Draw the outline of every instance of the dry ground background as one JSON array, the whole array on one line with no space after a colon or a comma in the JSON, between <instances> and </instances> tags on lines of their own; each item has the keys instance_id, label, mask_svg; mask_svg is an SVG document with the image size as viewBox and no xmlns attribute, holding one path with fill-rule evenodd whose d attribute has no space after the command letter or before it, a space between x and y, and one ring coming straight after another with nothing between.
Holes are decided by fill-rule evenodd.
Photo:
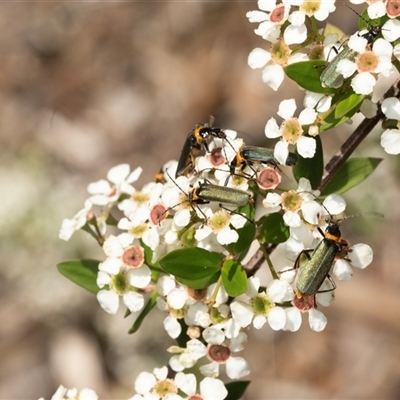
<instances>
[{"instance_id":1,"label":"dry ground background","mask_svg":"<svg viewBox=\"0 0 400 400\"><path fill-rule=\"evenodd\" d=\"M246 132L248 143L266 145L263 129L268 118L275 115L280 99L296 96L299 105L303 96L291 82L277 94L261 82L260 73L247 67L247 55L255 46L265 46L265 42L253 34L254 26L245 19L246 11L257 8L255 2L1 2L0 7L0 183L2 198L0 210L0 361L0 399L33 399L43 396L50 397L60 383L68 387L93 387L102 398L123 399L133 395L133 382L139 372L163 365L168 359L165 347L174 343L163 334L161 314L156 312L133 337L125 334L133 321L107 315L101 310L93 296L76 287L57 273L55 266L61 260L79 257L101 257L101 252L80 232L67 244L56 237L62 218L71 216L83 205L87 183L104 177L110 167L122 162L146 167L139 186L151 178L163 163L178 156L185 136L197 122L206 122L210 114L216 116L216 125ZM267 329L251 333L245 355L251 364L253 381L245 399L400 399L400 338L399 158L393 156L384 160L375 174L346 196L350 213L372 210L385 213L385 219L363 218L349 222L343 228L344 236L354 242L365 241L373 246L375 253L373 265L363 272L357 271L352 281L339 284L336 302L325 311L329 322L324 332L313 333L305 321L299 333L273 333ZM335 134L325 133L323 140L328 149L327 160L350 133L353 127L341 127ZM357 17L341 4L334 22L347 32L355 32ZM357 155L385 157L376 131L357 151Z\"/></svg>"}]
</instances>

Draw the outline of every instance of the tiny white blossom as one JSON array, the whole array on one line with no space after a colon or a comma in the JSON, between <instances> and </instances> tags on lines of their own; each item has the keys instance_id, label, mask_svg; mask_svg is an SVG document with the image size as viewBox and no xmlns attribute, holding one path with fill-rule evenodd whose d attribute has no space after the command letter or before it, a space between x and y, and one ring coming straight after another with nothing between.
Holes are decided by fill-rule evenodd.
<instances>
[{"instance_id":1,"label":"tiny white blossom","mask_svg":"<svg viewBox=\"0 0 400 400\"><path fill-rule=\"evenodd\" d=\"M177 355L172 356L169 362L170 367L175 371L179 372L185 369L193 367L199 359L203 358L207 353L207 348L200 340L196 339L190 339L186 344L186 348L180 348L175 346L169 349L168 351Z\"/></svg>"},{"instance_id":2,"label":"tiny white blossom","mask_svg":"<svg viewBox=\"0 0 400 400\"><path fill-rule=\"evenodd\" d=\"M381 137L381 145L388 154L400 154L400 129L386 129L383 133ZM396 97L391 97L385 99L382 103L381 107L382 111L388 119L392 119L397 120L399 126L400 118L400 102Z\"/></svg>"},{"instance_id":3,"label":"tiny white blossom","mask_svg":"<svg viewBox=\"0 0 400 400\"><path fill-rule=\"evenodd\" d=\"M91 195L90 199L93 204L103 206L117 201L121 193L131 194L134 189L131 184L139 178L142 171L141 167L136 168L134 171L130 172L130 168L128 164L122 164L109 169L107 176L108 181L102 180L89 184L88 191ZM110 185L109 181L114 185Z\"/></svg>"},{"instance_id":4,"label":"tiny white blossom","mask_svg":"<svg viewBox=\"0 0 400 400\"><path fill-rule=\"evenodd\" d=\"M260 283L259 278L255 277L248 278L248 289L246 293L249 297L247 302L236 300L231 304L232 317L241 327L245 328L252 322L254 327L259 330L267 321L273 330L280 330L285 326L286 320L286 315L284 309L276 305L275 302L289 301L293 299L294 293L291 287L286 281L280 280L273 280L269 285L265 292L259 292Z\"/></svg>"},{"instance_id":5,"label":"tiny white blossom","mask_svg":"<svg viewBox=\"0 0 400 400\"><path fill-rule=\"evenodd\" d=\"M74 232L80 229L85 225L87 221L88 215L92 207L92 203L89 199L84 202L84 208L76 213L72 219L65 219L62 221L62 225L59 232L59 238L66 241L70 239Z\"/></svg>"},{"instance_id":6,"label":"tiny white blossom","mask_svg":"<svg viewBox=\"0 0 400 400\"><path fill-rule=\"evenodd\" d=\"M199 384L199 395L196 391L197 387L197 383L196 378L194 374L185 374L181 372L178 372L174 380L178 388L182 390L186 395L188 395L187 399L200 397L204 400L221 400L225 399L228 394L228 392L221 380L207 377L201 380Z\"/></svg>"},{"instance_id":7,"label":"tiny white blossom","mask_svg":"<svg viewBox=\"0 0 400 400\"><path fill-rule=\"evenodd\" d=\"M60 385L56 392L55 393L52 397L51 400L97 400L98 396L94 390L86 388L78 391L79 390L75 388L71 389L68 389L61 385Z\"/></svg>"},{"instance_id":8,"label":"tiny white blossom","mask_svg":"<svg viewBox=\"0 0 400 400\"><path fill-rule=\"evenodd\" d=\"M294 99L289 99L281 101L279 108L278 115L285 119L279 128L274 118L270 118L265 127L265 135L269 138L273 138L282 137L280 142L275 145L274 156L280 163L285 164L289 152L288 148L289 144L297 144L297 150L302 157L309 158L314 156L316 148L315 138L303 136L303 125L310 125L315 121L317 114L315 110L311 108L307 108L300 113L298 118L293 117L297 107Z\"/></svg>"},{"instance_id":9,"label":"tiny white blossom","mask_svg":"<svg viewBox=\"0 0 400 400\"><path fill-rule=\"evenodd\" d=\"M219 368L221 364L225 364L228 377L232 379L239 379L249 374L250 372L250 368L247 361L241 357L233 357L232 353L243 350L243 345L247 338L247 335L243 332L237 337L231 340L230 346L224 343L225 335L221 330L216 327L211 327L204 330L203 337L208 344L208 357L211 361L211 363L200 367L200 371L204 376L216 378L219 374Z\"/></svg>"}]
</instances>

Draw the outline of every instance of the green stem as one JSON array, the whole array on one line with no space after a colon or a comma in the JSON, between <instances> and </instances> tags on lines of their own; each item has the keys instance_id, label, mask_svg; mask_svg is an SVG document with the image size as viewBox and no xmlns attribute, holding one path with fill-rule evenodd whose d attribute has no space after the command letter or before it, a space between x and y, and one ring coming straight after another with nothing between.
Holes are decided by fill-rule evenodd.
<instances>
[{"instance_id":1,"label":"green stem","mask_svg":"<svg viewBox=\"0 0 400 400\"><path fill-rule=\"evenodd\" d=\"M268 253L263 244L259 241L261 251L262 251L264 258L267 263L271 273L273 279L279 279L279 277L272 263Z\"/></svg>"},{"instance_id":2,"label":"green stem","mask_svg":"<svg viewBox=\"0 0 400 400\"><path fill-rule=\"evenodd\" d=\"M211 311L214 304L215 304L219 289L221 288L222 284L222 276L220 276L217 282L213 292L210 298L210 302L209 307L210 311Z\"/></svg>"}]
</instances>

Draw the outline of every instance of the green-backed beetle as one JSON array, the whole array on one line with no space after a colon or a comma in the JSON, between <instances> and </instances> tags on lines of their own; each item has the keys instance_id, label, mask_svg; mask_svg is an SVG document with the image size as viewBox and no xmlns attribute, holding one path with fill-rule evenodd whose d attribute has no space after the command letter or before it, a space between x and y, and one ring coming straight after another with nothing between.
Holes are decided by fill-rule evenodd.
<instances>
[{"instance_id":1,"label":"green-backed beetle","mask_svg":"<svg viewBox=\"0 0 400 400\"><path fill-rule=\"evenodd\" d=\"M300 253L295 262L294 268L300 268L296 280L295 296L294 303L298 308L307 309L315 307L315 295L319 293L323 293L332 291L336 289L336 285L329 273L334 263L335 259L345 259L351 250L349 248L349 242L341 238L341 232L339 226L343 220L356 217L367 214L383 217L384 215L374 212L365 213L347 216L339 220L335 220L331 217L325 230L325 234L318 226L318 230L323 237L322 241L318 244L314 250L304 250ZM330 281L332 287L324 290L320 289L326 278ZM307 259L302 265L302 257Z\"/></svg>"},{"instance_id":2,"label":"green-backed beetle","mask_svg":"<svg viewBox=\"0 0 400 400\"><path fill-rule=\"evenodd\" d=\"M202 182L199 182L199 186L193 189L189 196L189 201L196 202L203 204L212 202L216 202L222 205L222 204L239 207L247 204L252 202L252 193L238 189L222 186L212 184L206 181Z\"/></svg>"},{"instance_id":3,"label":"green-backed beetle","mask_svg":"<svg viewBox=\"0 0 400 400\"><path fill-rule=\"evenodd\" d=\"M295 292L297 299L312 296L313 299L317 293L333 291L336 287L335 283L329 274L331 268L336 258L345 258L349 251L349 246L347 241L341 238L341 234L338 221L330 220L324 234L320 228L317 228L323 236L323 240L318 244L314 250L303 250L296 259L295 268L300 268L297 276ZM323 290L319 290L326 278L328 278L332 285L332 289ZM301 259L306 255L307 261L301 266ZM315 303L314 299L311 303Z\"/></svg>"},{"instance_id":4,"label":"green-backed beetle","mask_svg":"<svg viewBox=\"0 0 400 400\"><path fill-rule=\"evenodd\" d=\"M262 147L252 146L242 146L236 154L232 160L229 165L230 176L235 175L235 170L240 167L242 173L247 165L252 170L254 174L252 178L257 174L257 170L253 169L253 164L257 163L271 165L276 168L280 164L274 156L274 150ZM290 152L286 160L285 165L292 166L296 164L298 160L297 154ZM229 180L229 175L225 182L226 186Z\"/></svg>"},{"instance_id":5,"label":"green-backed beetle","mask_svg":"<svg viewBox=\"0 0 400 400\"><path fill-rule=\"evenodd\" d=\"M209 152L208 142L212 137L226 140L227 137L223 129L214 127L207 123L203 124L197 124L195 128L189 133L186 139L179 159L175 177L189 174L194 168L194 160L203 147Z\"/></svg>"},{"instance_id":6,"label":"green-backed beetle","mask_svg":"<svg viewBox=\"0 0 400 400\"><path fill-rule=\"evenodd\" d=\"M253 202L253 193L248 191L212 184L207 179L202 182L198 182L198 185L192 189L187 193L175 182L171 179L180 191L187 196L186 200L173 206L169 209L173 209L179 205L187 202L195 212L195 206L203 204L208 204L213 202L219 204L219 207L224 209L226 208L222 205L233 206L237 208ZM203 214L205 220L207 218L199 207L196 208ZM166 174L171 178L167 169Z\"/></svg>"},{"instance_id":7,"label":"green-backed beetle","mask_svg":"<svg viewBox=\"0 0 400 400\"><path fill-rule=\"evenodd\" d=\"M274 150L262 147L252 146L243 146L238 152L230 164L230 170L233 175L235 168L241 167L243 170L246 165L250 166L254 163L271 164L275 166L279 164L278 160L274 156ZM297 163L298 159L297 154L290 152L286 160L285 165L289 166L293 166Z\"/></svg>"},{"instance_id":8,"label":"green-backed beetle","mask_svg":"<svg viewBox=\"0 0 400 400\"><path fill-rule=\"evenodd\" d=\"M338 65L341 60L345 60L354 61L358 54L358 52L352 49L348 45L344 45L343 50L336 55L327 65L321 74L320 79L322 86L335 89L341 87L344 82L344 77L337 70ZM369 30L361 36L367 40L367 45L370 46L382 30L381 26L370 26ZM333 47L337 51L337 50Z\"/></svg>"}]
</instances>

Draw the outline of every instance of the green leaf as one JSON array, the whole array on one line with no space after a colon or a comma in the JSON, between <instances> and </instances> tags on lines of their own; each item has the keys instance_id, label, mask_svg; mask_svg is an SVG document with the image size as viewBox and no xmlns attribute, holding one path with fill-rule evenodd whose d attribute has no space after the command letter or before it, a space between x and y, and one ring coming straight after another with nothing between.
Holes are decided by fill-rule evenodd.
<instances>
[{"instance_id":1,"label":"green leaf","mask_svg":"<svg viewBox=\"0 0 400 400\"><path fill-rule=\"evenodd\" d=\"M199 279L193 279L195 280L188 279L176 278L176 280L185 285L191 288L196 289L201 289L205 288L218 281L219 277L220 277L221 271L218 271L212 275L205 278Z\"/></svg>"},{"instance_id":2,"label":"green leaf","mask_svg":"<svg viewBox=\"0 0 400 400\"><path fill-rule=\"evenodd\" d=\"M244 293L247 289L247 276L245 271L242 265L238 261L230 259L225 261L222 268L221 274L224 287L229 296L236 297Z\"/></svg>"},{"instance_id":3,"label":"green leaf","mask_svg":"<svg viewBox=\"0 0 400 400\"><path fill-rule=\"evenodd\" d=\"M339 119L335 118L335 117L334 113L332 113L327 117L325 118L323 123L320 128L320 132L326 131L333 128L338 126L348 121L350 119L346 116L345 116Z\"/></svg>"},{"instance_id":4,"label":"green leaf","mask_svg":"<svg viewBox=\"0 0 400 400\"><path fill-rule=\"evenodd\" d=\"M252 223L248 223L242 228L237 230L239 237L237 242L225 246L231 254L240 254L248 250L254 239L256 231L256 226Z\"/></svg>"},{"instance_id":5,"label":"green leaf","mask_svg":"<svg viewBox=\"0 0 400 400\"><path fill-rule=\"evenodd\" d=\"M385 14L385 15L379 18L373 19L370 18L368 14L368 10L366 8L361 14L358 23L359 30L366 29L370 30L372 26L378 26L382 27L390 18ZM382 37L380 34L378 37Z\"/></svg>"},{"instance_id":6,"label":"green leaf","mask_svg":"<svg viewBox=\"0 0 400 400\"><path fill-rule=\"evenodd\" d=\"M284 68L286 75L300 86L305 89L316 93L320 93L324 94L335 93L338 89L326 88L322 87L320 80L321 73L326 65L326 61L322 60L311 60L291 64Z\"/></svg>"},{"instance_id":7,"label":"green leaf","mask_svg":"<svg viewBox=\"0 0 400 400\"><path fill-rule=\"evenodd\" d=\"M241 206L234 212L241 214L245 214L250 220L254 220L255 213L255 209L254 204L253 204L250 203L243 206ZM254 200L256 200L255 197Z\"/></svg>"},{"instance_id":8,"label":"green leaf","mask_svg":"<svg viewBox=\"0 0 400 400\"><path fill-rule=\"evenodd\" d=\"M153 292L147 303L141 312L128 332L130 334L137 332L145 318L151 311L155 306L156 304L156 300L158 296L158 292Z\"/></svg>"},{"instance_id":9,"label":"green leaf","mask_svg":"<svg viewBox=\"0 0 400 400\"><path fill-rule=\"evenodd\" d=\"M190 280L196 280L209 277L219 271L221 262L224 256L221 254L210 252L201 248L187 248L175 250L167 254L158 261L162 269L178 278Z\"/></svg>"},{"instance_id":10,"label":"green leaf","mask_svg":"<svg viewBox=\"0 0 400 400\"><path fill-rule=\"evenodd\" d=\"M289 228L285 225L283 219L283 215L279 213L273 213L266 216L262 218L262 223L259 236L259 240L263 243L267 243L276 244L285 242L289 238L290 234Z\"/></svg>"},{"instance_id":11,"label":"green leaf","mask_svg":"<svg viewBox=\"0 0 400 400\"><path fill-rule=\"evenodd\" d=\"M323 162L323 152L321 140L319 136L315 136L316 144L316 152L313 158L304 158L300 156L297 164L293 168L293 173L297 183L301 177L307 178L310 182L313 189L317 189L320 183L322 178L324 165Z\"/></svg>"},{"instance_id":12,"label":"green leaf","mask_svg":"<svg viewBox=\"0 0 400 400\"><path fill-rule=\"evenodd\" d=\"M361 183L363 181L373 172L382 160L378 158L353 158L346 161L323 190L322 189L321 197L325 197L333 193L342 194Z\"/></svg>"},{"instance_id":13,"label":"green leaf","mask_svg":"<svg viewBox=\"0 0 400 400\"><path fill-rule=\"evenodd\" d=\"M236 382L232 382L225 384L226 389L228 390L228 394L225 400L241 400L244 395L246 390L250 383L250 381L234 381Z\"/></svg>"},{"instance_id":14,"label":"green leaf","mask_svg":"<svg viewBox=\"0 0 400 400\"><path fill-rule=\"evenodd\" d=\"M365 97L364 95L359 95L354 93L353 89L349 85L351 80L347 80L344 85L338 93L333 97L332 101L332 105L330 114L324 117L324 121L320 128L320 132L328 130L338 126L348 121L355 113L359 111L361 104Z\"/></svg>"},{"instance_id":15,"label":"green leaf","mask_svg":"<svg viewBox=\"0 0 400 400\"><path fill-rule=\"evenodd\" d=\"M357 94L352 92L351 94L339 102L335 110L335 118L340 119L345 116L350 119L359 109L366 95Z\"/></svg>"},{"instance_id":16,"label":"green leaf","mask_svg":"<svg viewBox=\"0 0 400 400\"><path fill-rule=\"evenodd\" d=\"M80 260L74 260L62 262L57 265L59 272L71 281L93 293L97 293L101 289L97 286L96 279L97 281L98 266L100 261L96 260L86 259Z\"/></svg>"},{"instance_id":17,"label":"green leaf","mask_svg":"<svg viewBox=\"0 0 400 400\"><path fill-rule=\"evenodd\" d=\"M157 265L152 262L153 256L153 252L151 248L145 244L144 244L142 240L140 240L140 243L144 250L145 263L151 268L152 267L157 267Z\"/></svg>"}]
</instances>

